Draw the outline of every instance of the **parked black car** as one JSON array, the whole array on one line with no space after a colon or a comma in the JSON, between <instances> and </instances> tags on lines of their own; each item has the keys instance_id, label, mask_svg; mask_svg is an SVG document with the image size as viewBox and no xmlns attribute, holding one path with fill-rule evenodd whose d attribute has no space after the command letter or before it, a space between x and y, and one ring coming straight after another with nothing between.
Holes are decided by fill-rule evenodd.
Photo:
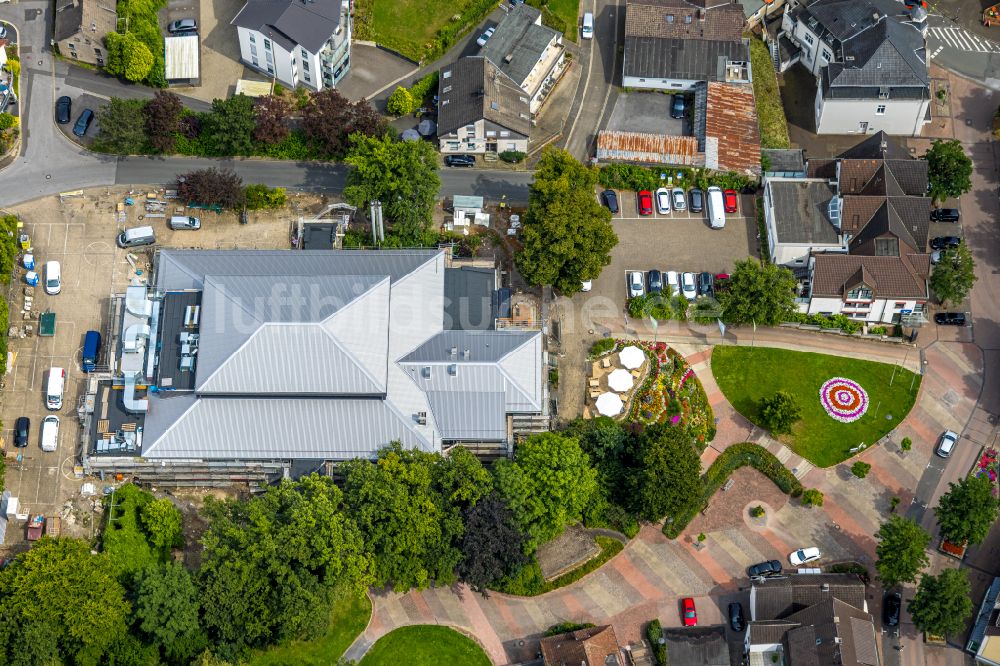
<instances>
[{"instance_id":1,"label":"parked black car","mask_svg":"<svg viewBox=\"0 0 1000 666\"><path fill-rule=\"evenodd\" d=\"M745 627L745 624L743 612L741 604L737 602L733 602L728 605L729 622L732 629L737 632L743 631Z\"/></svg>"},{"instance_id":2,"label":"parked black car","mask_svg":"<svg viewBox=\"0 0 1000 666\"><path fill-rule=\"evenodd\" d=\"M446 165L454 167L474 167L476 162L475 156L459 154L460 155L447 155L444 159Z\"/></svg>"},{"instance_id":3,"label":"parked black car","mask_svg":"<svg viewBox=\"0 0 1000 666\"><path fill-rule=\"evenodd\" d=\"M776 575L780 574L782 571L782 564L777 560L772 560L753 565L748 568L748 576L753 577Z\"/></svg>"},{"instance_id":4,"label":"parked black car","mask_svg":"<svg viewBox=\"0 0 1000 666\"><path fill-rule=\"evenodd\" d=\"M27 446L28 444L30 428L30 418L22 416L16 419L14 429L14 443L15 447L22 448Z\"/></svg>"},{"instance_id":5,"label":"parked black car","mask_svg":"<svg viewBox=\"0 0 1000 666\"><path fill-rule=\"evenodd\" d=\"M70 122L71 114L71 98L67 96L62 96L57 99L56 106L56 119L59 124L66 124Z\"/></svg>"},{"instance_id":6,"label":"parked black car","mask_svg":"<svg viewBox=\"0 0 1000 666\"><path fill-rule=\"evenodd\" d=\"M662 293L662 279L660 271L653 269L647 272L647 289L649 294Z\"/></svg>"},{"instance_id":7,"label":"parked black car","mask_svg":"<svg viewBox=\"0 0 1000 666\"><path fill-rule=\"evenodd\" d=\"M84 137L93 119L94 115L93 111L88 108L81 113L76 122L73 129L73 134L80 138Z\"/></svg>"},{"instance_id":8,"label":"parked black car","mask_svg":"<svg viewBox=\"0 0 1000 666\"><path fill-rule=\"evenodd\" d=\"M712 274L708 272L701 272L697 278L697 290L699 296L707 296L714 297L714 279Z\"/></svg>"},{"instance_id":9,"label":"parked black car","mask_svg":"<svg viewBox=\"0 0 1000 666\"><path fill-rule=\"evenodd\" d=\"M703 212L703 192L699 189L696 188L689 191L689 208L691 212Z\"/></svg>"},{"instance_id":10,"label":"parked black car","mask_svg":"<svg viewBox=\"0 0 1000 666\"><path fill-rule=\"evenodd\" d=\"M602 192L602 203L614 214L619 213L619 206L616 191L609 189Z\"/></svg>"},{"instance_id":11,"label":"parked black car","mask_svg":"<svg viewBox=\"0 0 1000 666\"><path fill-rule=\"evenodd\" d=\"M960 218L960 213L958 209L950 208L933 209L930 214L930 218L932 221L945 222L959 222Z\"/></svg>"},{"instance_id":12,"label":"parked black car","mask_svg":"<svg viewBox=\"0 0 1000 666\"><path fill-rule=\"evenodd\" d=\"M944 236L942 237L935 237L930 242L930 247L933 249L938 249L955 248L959 246L961 242L960 238L956 236Z\"/></svg>"},{"instance_id":13,"label":"parked black car","mask_svg":"<svg viewBox=\"0 0 1000 666\"><path fill-rule=\"evenodd\" d=\"M901 595L896 592L885 594L883 601L883 621L885 626L890 627L894 627L899 625L901 605Z\"/></svg>"},{"instance_id":14,"label":"parked black car","mask_svg":"<svg viewBox=\"0 0 1000 666\"><path fill-rule=\"evenodd\" d=\"M943 312L941 313L936 313L934 319L937 324L943 325L966 326L967 322L965 313L957 312Z\"/></svg>"},{"instance_id":15,"label":"parked black car","mask_svg":"<svg viewBox=\"0 0 1000 666\"><path fill-rule=\"evenodd\" d=\"M678 93L673 95L670 114L673 119L681 119L685 117L686 105L686 101L684 95Z\"/></svg>"}]
</instances>

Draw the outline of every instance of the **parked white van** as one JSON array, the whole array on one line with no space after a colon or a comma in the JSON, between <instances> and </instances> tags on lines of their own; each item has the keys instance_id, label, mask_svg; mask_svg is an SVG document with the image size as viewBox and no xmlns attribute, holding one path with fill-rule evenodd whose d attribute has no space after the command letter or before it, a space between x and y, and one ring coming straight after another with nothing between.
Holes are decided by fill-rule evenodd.
<instances>
[{"instance_id":1,"label":"parked white van","mask_svg":"<svg viewBox=\"0 0 1000 666\"><path fill-rule=\"evenodd\" d=\"M592 39L594 31L594 17L591 12L587 12L584 14L581 32L581 37L584 39Z\"/></svg>"},{"instance_id":2,"label":"parked white van","mask_svg":"<svg viewBox=\"0 0 1000 666\"><path fill-rule=\"evenodd\" d=\"M153 244L156 242L154 230L151 226L145 226L127 229L118 235L117 242L118 246L124 248Z\"/></svg>"},{"instance_id":3,"label":"parked white van","mask_svg":"<svg viewBox=\"0 0 1000 666\"><path fill-rule=\"evenodd\" d=\"M45 264L44 279L44 286L46 294L54 295L59 294L61 290L61 267L59 261L50 261Z\"/></svg>"},{"instance_id":4,"label":"parked white van","mask_svg":"<svg viewBox=\"0 0 1000 666\"><path fill-rule=\"evenodd\" d=\"M48 410L56 411L62 408L64 384L65 382L65 370L58 367L52 367L49 371L48 378L46 384L46 406Z\"/></svg>"},{"instance_id":5,"label":"parked white van","mask_svg":"<svg viewBox=\"0 0 1000 666\"><path fill-rule=\"evenodd\" d=\"M60 421L58 416L52 415L48 415L43 419L41 431L41 450L47 452L53 452L57 450L58 444L58 437Z\"/></svg>"},{"instance_id":6,"label":"parked white van","mask_svg":"<svg viewBox=\"0 0 1000 666\"><path fill-rule=\"evenodd\" d=\"M707 207L710 224L712 229L720 229L725 227L725 219L724 202L722 190L716 186L710 186L707 191Z\"/></svg>"}]
</instances>

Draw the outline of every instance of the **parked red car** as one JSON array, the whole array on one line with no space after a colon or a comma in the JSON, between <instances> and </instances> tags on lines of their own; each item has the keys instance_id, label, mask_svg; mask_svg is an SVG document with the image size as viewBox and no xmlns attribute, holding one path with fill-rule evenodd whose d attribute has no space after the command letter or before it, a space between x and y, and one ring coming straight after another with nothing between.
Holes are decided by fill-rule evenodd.
<instances>
[{"instance_id":1,"label":"parked red car","mask_svg":"<svg viewBox=\"0 0 1000 666\"><path fill-rule=\"evenodd\" d=\"M735 213L738 209L738 200L736 190L728 189L723 192L724 198L724 211L727 213Z\"/></svg>"},{"instance_id":2,"label":"parked red car","mask_svg":"<svg viewBox=\"0 0 1000 666\"><path fill-rule=\"evenodd\" d=\"M640 216L649 216L653 214L653 202L651 193L647 190L643 190L638 193L638 211Z\"/></svg>"},{"instance_id":3,"label":"parked red car","mask_svg":"<svg viewBox=\"0 0 1000 666\"><path fill-rule=\"evenodd\" d=\"M693 598L683 598L682 603L683 612L682 615L683 625L687 627L697 626L697 615L695 605Z\"/></svg>"}]
</instances>

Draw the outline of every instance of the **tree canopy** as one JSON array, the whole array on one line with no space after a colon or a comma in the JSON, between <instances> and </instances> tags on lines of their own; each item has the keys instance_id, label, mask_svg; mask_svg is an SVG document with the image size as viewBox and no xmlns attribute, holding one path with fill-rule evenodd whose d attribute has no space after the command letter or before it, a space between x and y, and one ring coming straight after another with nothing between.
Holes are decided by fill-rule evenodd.
<instances>
[{"instance_id":1,"label":"tree canopy","mask_svg":"<svg viewBox=\"0 0 1000 666\"><path fill-rule=\"evenodd\" d=\"M187 664L207 646L207 639L200 625L199 612L199 592L190 573L180 564L172 562L167 565L148 569L140 577L136 592L135 616L140 631L168 662Z\"/></svg>"},{"instance_id":2,"label":"tree canopy","mask_svg":"<svg viewBox=\"0 0 1000 666\"><path fill-rule=\"evenodd\" d=\"M515 573L529 561L525 553L526 537L518 525L513 513L502 497L492 492L464 511L465 532L461 544L462 559L458 564L457 574L474 589L482 591Z\"/></svg>"},{"instance_id":3,"label":"tree canopy","mask_svg":"<svg viewBox=\"0 0 1000 666\"><path fill-rule=\"evenodd\" d=\"M971 187L972 161L959 141L954 139L950 140L939 140L934 141L930 149L926 151L923 157L928 163L929 192L934 201L942 201L951 197L956 197L969 191Z\"/></svg>"},{"instance_id":4,"label":"tree canopy","mask_svg":"<svg viewBox=\"0 0 1000 666\"><path fill-rule=\"evenodd\" d=\"M878 574L885 587L893 587L899 584L916 581L918 574L928 563L928 557L925 550L930 541L930 535L914 521L893 514L880 528L875 536L878 542L876 549Z\"/></svg>"},{"instance_id":5,"label":"tree canopy","mask_svg":"<svg viewBox=\"0 0 1000 666\"><path fill-rule=\"evenodd\" d=\"M973 604L971 598L971 587L966 571L959 569L946 569L936 576L930 575L923 575L915 595L908 605L908 611L918 630L937 636L945 636L961 632L964 628L964 623L973 613Z\"/></svg>"},{"instance_id":6,"label":"tree canopy","mask_svg":"<svg viewBox=\"0 0 1000 666\"><path fill-rule=\"evenodd\" d=\"M440 179L437 172L437 155L431 144L425 141L407 142L399 141L387 135L373 136L356 134L351 136L351 147L345 160L351 166L344 191L344 197L350 204L365 211L373 200L380 200L389 232L396 240L396 244L403 246L422 245L425 231L430 227L440 185Z\"/></svg>"},{"instance_id":7,"label":"tree canopy","mask_svg":"<svg viewBox=\"0 0 1000 666\"><path fill-rule=\"evenodd\" d=\"M105 43L107 50L107 56L105 70L112 75L134 82L143 81L150 73L154 64L154 57L148 46L139 39L134 33L130 32L123 35L116 32L110 32L105 37Z\"/></svg>"},{"instance_id":8,"label":"tree canopy","mask_svg":"<svg viewBox=\"0 0 1000 666\"><path fill-rule=\"evenodd\" d=\"M96 666L109 648L125 636L130 607L124 596L126 592L116 579L113 567L103 554L92 554L89 543L76 539L44 537L29 550L17 556L13 563L0 571L0 662L12 664L67 663L83 666Z\"/></svg>"},{"instance_id":9,"label":"tree canopy","mask_svg":"<svg viewBox=\"0 0 1000 666\"><path fill-rule=\"evenodd\" d=\"M216 155L225 156L250 155L253 145L253 134L256 128L256 121L253 99L243 94L238 94L228 99L215 99L212 103L212 113L206 117L208 143Z\"/></svg>"},{"instance_id":10,"label":"tree canopy","mask_svg":"<svg viewBox=\"0 0 1000 666\"><path fill-rule=\"evenodd\" d=\"M638 438L637 465L631 476L631 509L648 521L657 521L667 516L679 515L700 498L702 489L700 457L687 430L661 424L646 429Z\"/></svg>"},{"instance_id":11,"label":"tree canopy","mask_svg":"<svg viewBox=\"0 0 1000 666\"><path fill-rule=\"evenodd\" d=\"M983 475L964 478L957 483L949 483L949 491L940 497L938 505L934 510L942 534L951 542L957 544L982 544L998 516L999 501L993 496L993 482L984 473Z\"/></svg>"},{"instance_id":12,"label":"tree canopy","mask_svg":"<svg viewBox=\"0 0 1000 666\"><path fill-rule=\"evenodd\" d=\"M176 134L180 126L179 121L183 106L179 97L174 93L158 90L153 99L148 101L143 110L145 121L145 127L149 142L160 152L169 153L174 149Z\"/></svg>"},{"instance_id":13,"label":"tree canopy","mask_svg":"<svg viewBox=\"0 0 1000 666\"><path fill-rule=\"evenodd\" d=\"M795 397L786 391L779 390L773 396L761 398L759 406L759 412L762 425L776 434L786 434L791 432L792 427L801 417L801 409Z\"/></svg>"},{"instance_id":14,"label":"tree canopy","mask_svg":"<svg viewBox=\"0 0 1000 666\"><path fill-rule=\"evenodd\" d=\"M302 128L308 138L321 150L333 157L342 157L347 153L350 146L348 139L353 133L359 133L369 136L378 136L386 133L387 125L385 119L364 99L352 103L338 89L326 88L312 95L311 101L303 110Z\"/></svg>"},{"instance_id":15,"label":"tree canopy","mask_svg":"<svg viewBox=\"0 0 1000 666\"><path fill-rule=\"evenodd\" d=\"M975 272L975 264L971 251L963 240L957 248L942 250L938 264L933 267L930 279L930 287L943 303L959 303L963 301L971 290L977 279Z\"/></svg>"},{"instance_id":16,"label":"tree canopy","mask_svg":"<svg viewBox=\"0 0 1000 666\"><path fill-rule=\"evenodd\" d=\"M723 289L718 290L717 296L723 311L722 317L727 323L736 324L776 325L787 319L795 309L794 299L795 279L791 271L785 267L769 263L761 263L753 258L736 262L735 268Z\"/></svg>"},{"instance_id":17,"label":"tree canopy","mask_svg":"<svg viewBox=\"0 0 1000 666\"><path fill-rule=\"evenodd\" d=\"M283 141L290 133L290 128L288 124L288 119L291 114L292 104L284 98L272 95L268 95L257 98L255 106L255 128L253 134L255 140L265 144L272 145Z\"/></svg>"},{"instance_id":18,"label":"tree canopy","mask_svg":"<svg viewBox=\"0 0 1000 666\"><path fill-rule=\"evenodd\" d=\"M513 511L521 527L529 537L529 549L560 534L567 525L580 519L597 488L596 472L590 463L589 457L583 452L577 439L556 433L541 433L530 437L516 449L514 461L500 460L495 465L496 486Z\"/></svg>"},{"instance_id":19,"label":"tree canopy","mask_svg":"<svg viewBox=\"0 0 1000 666\"><path fill-rule=\"evenodd\" d=\"M147 141L145 110L147 104L146 100L137 100L112 97L109 101L98 109L96 116L100 131L94 141L94 148L103 152L122 154L141 154Z\"/></svg>"},{"instance_id":20,"label":"tree canopy","mask_svg":"<svg viewBox=\"0 0 1000 666\"><path fill-rule=\"evenodd\" d=\"M619 241L611 225L611 213L599 204L595 195L598 172L578 162L568 151L546 148L535 170L521 235L523 249L514 257L518 270L529 283L535 285L551 285L564 294L571 295L580 291L583 281L595 279L610 262L610 252Z\"/></svg>"},{"instance_id":21,"label":"tree canopy","mask_svg":"<svg viewBox=\"0 0 1000 666\"><path fill-rule=\"evenodd\" d=\"M333 587L340 585L360 592L371 582L370 561L357 525L343 512L343 494L330 478L313 474L294 482L286 481L245 502L208 500L204 511L211 524L202 537L204 552L199 573L204 621L213 642L223 656L236 654L248 647L262 647L282 640L314 636L327 625Z\"/></svg>"},{"instance_id":22,"label":"tree canopy","mask_svg":"<svg viewBox=\"0 0 1000 666\"><path fill-rule=\"evenodd\" d=\"M242 178L230 169L218 169L214 167L198 170L183 174L178 177L178 195L186 203L190 204L213 205L217 204L225 208L236 209L242 206L245 200L245 195Z\"/></svg>"}]
</instances>

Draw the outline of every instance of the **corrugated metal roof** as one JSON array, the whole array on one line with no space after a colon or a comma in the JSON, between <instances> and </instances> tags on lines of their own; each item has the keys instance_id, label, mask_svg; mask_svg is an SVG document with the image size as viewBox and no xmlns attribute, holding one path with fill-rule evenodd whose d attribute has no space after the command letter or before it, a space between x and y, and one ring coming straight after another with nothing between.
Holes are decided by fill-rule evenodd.
<instances>
[{"instance_id":1,"label":"corrugated metal roof","mask_svg":"<svg viewBox=\"0 0 1000 666\"><path fill-rule=\"evenodd\" d=\"M708 81L705 118L705 134L707 138L717 138L718 166L714 167L721 170L755 174L760 174L760 136L752 85L712 82Z\"/></svg>"},{"instance_id":2,"label":"corrugated metal roof","mask_svg":"<svg viewBox=\"0 0 1000 666\"><path fill-rule=\"evenodd\" d=\"M613 131L600 131L597 138L597 159L602 160L618 160L657 164L667 164L685 166L704 166L704 156L699 152L697 138L690 136L674 136L635 132Z\"/></svg>"},{"instance_id":3,"label":"corrugated metal roof","mask_svg":"<svg viewBox=\"0 0 1000 666\"><path fill-rule=\"evenodd\" d=\"M511 352L539 336L539 332L505 331L443 331L400 359L401 363L437 362L442 363L478 363L499 361Z\"/></svg>"},{"instance_id":4,"label":"corrugated metal roof","mask_svg":"<svg viewBox=\"0 0 1000 666\"><path fill-rule=\"evenodd\" d=\"M197 79L200 75L199 57L200 53L199 35L185 35L166 37L164 41L165 47L165 79L170 80Z\"/></svg>"}]
</instances>

